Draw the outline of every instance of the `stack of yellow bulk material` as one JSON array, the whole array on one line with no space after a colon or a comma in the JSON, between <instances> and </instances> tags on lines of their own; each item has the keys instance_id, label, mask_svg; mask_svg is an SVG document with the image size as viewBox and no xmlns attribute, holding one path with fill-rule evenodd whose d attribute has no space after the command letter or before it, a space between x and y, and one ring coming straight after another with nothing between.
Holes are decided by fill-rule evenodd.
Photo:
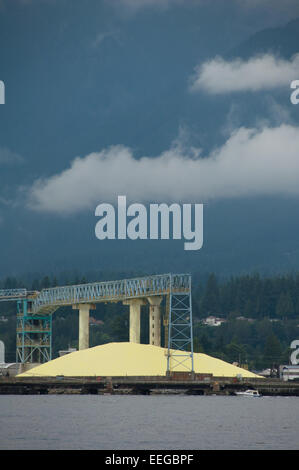
<instances>
[{"instance_id":1,"label":"stack of yellow bulk material","mask_svg":"<svg viewBox=\"0 0 299 470\"><path fill-rule=\"evenodd\" d=\"M167 368L167 362L166 349L159 347L145 344L125 343L109 343L106 344L68 354L34 368L28 371L18 375L18 377L53 377L61 375L66 376L164 376ZM244 369L239 368L223 361L204 354L194 353L194 369L196 373L209 373L215 376L236 377L239 373L244 377L258 377L258 376ZM183 365L174 369L176 371L187 371Z\"/></svg>"}]
</instances>

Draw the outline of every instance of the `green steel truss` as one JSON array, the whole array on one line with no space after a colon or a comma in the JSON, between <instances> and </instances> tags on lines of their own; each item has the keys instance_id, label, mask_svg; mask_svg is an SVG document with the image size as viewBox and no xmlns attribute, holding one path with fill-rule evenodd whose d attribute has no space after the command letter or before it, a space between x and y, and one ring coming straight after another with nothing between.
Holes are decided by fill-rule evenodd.
<instances>
[{"instance_id":1,"label":"green steel truss","mask_svg":"<svg viewBox=\"0 0 299 470\"><path fill-rule=\"evenodd\" d=\"M17 300L17 312L16 345L16 363L43 363L52 359L52 315L34 315L31 310L31 302L26 299Z\"/></svg>"}]
</instances>

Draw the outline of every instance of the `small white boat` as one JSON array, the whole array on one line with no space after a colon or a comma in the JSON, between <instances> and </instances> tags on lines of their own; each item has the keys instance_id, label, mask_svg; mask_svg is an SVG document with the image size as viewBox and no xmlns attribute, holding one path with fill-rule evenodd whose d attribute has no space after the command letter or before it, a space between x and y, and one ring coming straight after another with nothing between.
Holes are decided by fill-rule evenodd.
<instances>
[{"instance_id":1,"label":"small white boat","mask_svg":"<svg viewBox=\"0 0 299 470\"><path fill-rule=\"evenodd\" d=\"M235 392L236 396L237 395L252 397L261 397L261 396L257 390L251 390L249 389L245 391Z\"/></svg>"}]
</instances>

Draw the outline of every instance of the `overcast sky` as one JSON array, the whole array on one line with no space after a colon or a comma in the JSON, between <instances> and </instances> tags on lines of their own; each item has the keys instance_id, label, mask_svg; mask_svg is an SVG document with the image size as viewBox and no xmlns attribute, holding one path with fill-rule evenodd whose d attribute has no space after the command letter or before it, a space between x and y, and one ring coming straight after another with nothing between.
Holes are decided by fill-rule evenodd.
<instances>
[{"instance_id":1,"label":"overcast sky","mask_svg":"<svg viewBox=\"0 0 299 470\"><path fill-rule=\"evenodd\" d=\"M270 225L274 217L277 198L297 198L299 185L299 108L290 101L290 82L299 78L299 2L294 0L158 0L0 0L0 78L5 84L5 104L0 106L0 221L2 246L6 247L1 259L0 272L16 268L26 270L43 264L65 256L75 261L74 254L84 251L94 240L94 210L99 203L116 201L118 195L126 195L130 202L182 202L211 203L214 208L226 206L233 223L228 241L240 226L234 203L262 198L273 203L273 207L252 226ZM284 224L285 231L277 251L281 257L295 231L293 227ZM218 233L222 212L216 209L210 224L210 233ZM215 252L206 242L202 251L212 260ZM266 246L270 240L260 238L259 246ZM246 250L249 242L246 233L242 239ZM107 248L97 245L99 256ZM229 245L217 252L229 252ZM267 231L260 228L261 238ZM276 258L272 251L268 259Z\"/></svg>"},{"instance_id":2,"label":"overcast sky","mask_svg":"<svg viewBox=\"0 0 299 470\"><path fill-rule=\"evenodd\" d=\"M158 154L142 153L136 156L134 146L128 146L115 135L109 146L103 146L99 140L95 147L67 155L60 155L60 171L37 174L31 181L21 181L16 193L16 200L30 210L58 213L71 213L90 208L104 198L112 198L125 193L130 197L143 201L158 198L170 201L174 198L181 200L186 198L196 200L269 194L297 194L299 176L296 149L298 142L298 128L290 117L290 102L279 103L275 97L271 97L272 109L279 110L280 119L279 126L270 122L267 114L257 116L257 121L252 127L240 119L233 126L232 109L237 109L236 93L251 96L259 92L269 93L290 88L291 81L299 77L299 54L286 59L271 51L261 54L255 54L248 58L226 59L219 54L215 54L184 69L185 82L181 81L177 92L198 99L198 116L204 117L208 111L202 111L199 99L221 95L227 97L233 95L235 100L227 114L227 119L229 131L221 145L212 145L212 151L185 139L183 146L179 138L174 138ZM185 2L178 0L115 0L113 4L103 1L102 5L112 7L117 15L119 7L134 11L136 15L125 20L134 25L139 23L139 12L143 11L143 21L171 15L174 8L176 12L205 11L212 4L207 0L192 0ZM271 12L297 14L297 2L287 0L283 3L274 1L244 1L232 0L225 5L239 9L240 18L245 10L254 11L271 6ZM112 41L121 50L130 47L121 27L111 24L110 28L99 31L90 44L90 50L98 50L105 57L102 47L112 47ZM40 15L43 10L53 14L60 5L68 6L66 0L59 5L55 0L15 0L11 3L2 0L4 16L13 4L16 9L12 15L16 15L19 8ZM7 164L8 159L17 165L28 162L21 152L11 149L3 143L0 153L0 164ZM39 163L44 162L46 169L49 158L40 154ZM119 103L128 96L121 90L123 97L119 96ZM122 77L112 77L117 81L121 87ZM86 2L89 9L94 2ZM173 191L173 180L178 183ZM177 114L178 122L184 117ZM72 120L72 109L68 117ZM218 0L219 7L224 3Z\"/></svg>"}]
</instances>

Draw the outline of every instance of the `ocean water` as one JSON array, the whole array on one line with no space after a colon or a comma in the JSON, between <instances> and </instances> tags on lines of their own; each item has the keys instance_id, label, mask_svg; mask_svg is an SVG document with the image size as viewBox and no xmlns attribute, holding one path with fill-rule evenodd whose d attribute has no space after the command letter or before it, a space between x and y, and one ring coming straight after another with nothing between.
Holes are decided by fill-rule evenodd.
<instances>
[{"instance_id":1,"label":"ocean water","mask_svg":"<svg viewBox=\"0 0 299 470\"><path fill-rule=\"evenodd\" d=\"M299 397L264 397L258 398L242 397L165 395L149 396L134 396L54 395L28 396L10 395L0 397L0 449L65 450L77 449L128 450L167 450L186 449L190 450L251 449L299 449Z\"/></svg>"}]
</instances>

